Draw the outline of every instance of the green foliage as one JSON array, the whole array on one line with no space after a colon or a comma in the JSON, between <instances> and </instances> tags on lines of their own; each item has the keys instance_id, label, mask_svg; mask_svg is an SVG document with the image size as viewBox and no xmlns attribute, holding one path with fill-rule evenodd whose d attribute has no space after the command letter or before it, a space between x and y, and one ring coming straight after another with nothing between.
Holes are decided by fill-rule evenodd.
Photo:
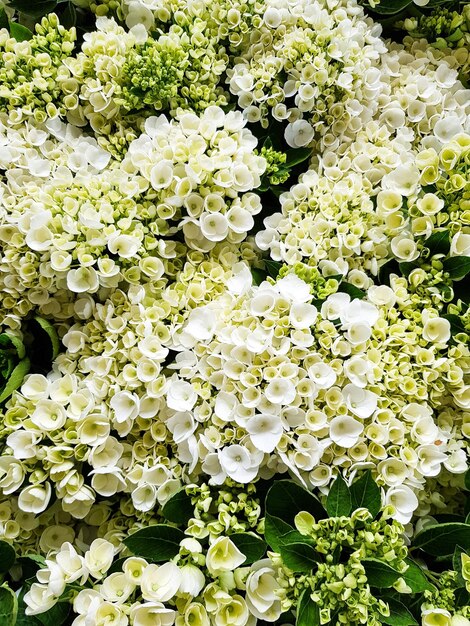
<instances>
[{"instance_id":1,"label":"green foliage","mask_svg":"<svg viewBox=\"0 0 470 626\"><path fill-rule=\"evenodd\" d=\"M329 492L326 503L327 512L332 517L343 516L347 516L351 513L352 507L352 499L350 490L341 475L338 475Z\"/></svg>"},{"instance_id":2,"label":"green foliage","mask_svg":"<svg viewBox=\"0 0 470 626\"><path fill-rule=\"evenodd\" d=\"M179 544L184 537L183 532L177 528L167 525L159 524L144 528L132 534L123 541L126 546L134 555L142 557L151 562L161 562L169 560L178 554L179 548Z\"/></svg>"},{"instance_id":3,"label":"green foliage","mask_svg":"<svg viewBox=\"0 0 470 626\"><path fill-rule=\"evenodd\" d=\"M262 558L266 551L266 545L264 541L259 538L256 534L250 533L236 533L229 536L231 540L241 552L245 555L246 559L243 565L246 566Z\"/></svg>"},{"instance_id":4,"label":"green foliage","mask_svg":"<svg viewBox=\"0 0 470 626\"><path fill-rule=\"evenodd\" d=\"M351 485L351 493L353 509L361 508L363 507L368 509L374 518L379 513L381 506L381 498L380 489L373 480L371 471L367 470L359 479Z\"/></svg>"}]
</instances>

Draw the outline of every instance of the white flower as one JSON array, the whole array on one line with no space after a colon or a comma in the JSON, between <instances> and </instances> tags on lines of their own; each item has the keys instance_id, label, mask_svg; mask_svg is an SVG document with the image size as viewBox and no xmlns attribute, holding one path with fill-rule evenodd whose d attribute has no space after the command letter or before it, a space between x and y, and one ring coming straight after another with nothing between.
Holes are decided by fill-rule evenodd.
<instances>
[{"instance_id":1,"label":"white flower","mask_svg":"<svg viewBox=\"0 0 470 626\"><path fill-rule=\"evenodd\" d=\"M394 518L403 524L407 524L411 519L415 510L418 506L418 500L414 492L408 487L404 485L400 486L392 487L385 493L385 505L392 505L395 509Z\"/></svg>"},{"instance_id":2,"label":"white flower","mask_svg":"<svg viewBox=\"0 0 470 626\"><path fill-rule=\"evenodd\" d=\"M285 132L285 138L290 147L304 147L311 143L314 137L315 132L312 126L305 120L298 120L293 123L287 125Z\"/></svg>"},{"instance_id":3,"label":"white flower","mask_svg":"<svg viewBox=\"0 0 470 626\"><path fill-rule=\"evenodd\" d=\"M470 256L470 234L460 232L455 234L452 238L450 250L450 256Z\"/></svg>"},{"instance_id":4,"label":"white flower","mask_svg":"<svg viewBox=\"0 0 470 626\"><path fill-rule=\"evenodd\" d=\"M171 626L174 624L176 616L176 612L170 609L165 608L164 604L157 602L148 602L150 603L136 604L131 608L130 615L133 626Z\"/></svg>"},{"instance_id":5,"label":"white flower","mask_svg":"<svg viewBox=\"0 0 470 626\"><path fill-rule=\"evenodd\" d=\"M427 341L434 343L447 343L451 337L450 322L446 319L438 317L434 317L426 320L423 326L423 338Z\"/></svg>"},{"instance_id":6,"label":"white flower","mask_svg":"<svg viewBox=\"0 0 470 626\"><path fill-rule=\"evenodd\" d=\"M376 394L350 383L343 388L342 393L346 404L348 408L353 414L362 419L369 417L373 414L377 407L378 398Z\"/></svg>"},{"instance_id":7,"label":"white flower","mask_svg":"<svg viewBox=\"0 0 470 626\"><path fill-rule=\"evenodd\" d=\"M101 579L112 564L116 550L113 544L106 540L100 538L94 540L91 544L89 549L84 556L85 564L91 576L97 579Z\"/></svg>"},{"instance_id":8,"label":"white flower","mask_svg":"<svg viewBox=\"0 0 470 626\"><path fill-rule=\"evenodd\" d=\"M169 385L167 393L167 402L168 406L176 411L190 411L196 403L198 397L196 392L189 382L181 380L174 376L169 382Z\"/></svg>"},{"instance_id":9,"label":"white flower","mask_svg":"<svg viewBox=\"0 0 470 626\"><path fill-rule=\"evenodd\" d=\"M24 597L24 600L27 605L25 611L26 615L37 615L45 612L52 608L56 604L58 599L49 589L46 585L42 585L34 582L31 587Z\"/></svg>"},{"instance_id":10,"label":"white flower","mask_svg":"<svg viewBox=\"0 0 470 626\"><path fill-rule=\"evenodd\" d=\"M188 594L194 597L198 596L204 587L205 583L205 577L201 570L194 565L188 564L180 567L181 580L178 592Z\"/></svg>"},{"instance_id":11,"label":"white flower","mask_svg":"<svg viewBox=\"0 0 470 626\"><path fill-rule=\"evenodd\" d=\"M335 372L332 367L325 363L321 361L319 361L308 368L308 376L314 381L315 385L318 389L327 389L331 387L335 384L337 377Z\"/></svg>"},{"instance_id":12,"label":"white flower","mask_svg":"<svg viewBox=\"0 0 470 626\"><path fill-rule=\"evenodd\" d=\"M206 559L206 566L210 574L216 576L222 572L232 571L241 566L246 559L245 555L240 551L230 539L229 537L222 537L217 538L210 546L207 552Z\"/></svg>"},{"instance_id":13,"label":"white flower","mask_svg":"<svg viewBox=\"0 0 470 626\"><path fill-rule=\"evenodd\" d=\"M336 444L346 448L351 448L356 444L364 428L362 424L355 419L349 416L339 416L331 419L329 433L331 438Z\"/></svg>"},{"instance_id":14,"label":"white flower","mask_svg":"<svg viewBox=\"0 0 470 626\"><path fill-rule=\"evenodd\" d=\"M177 412L165 423L172 434L175 443L181 443L190 437L193 433L196 427L196 424L190 412L187 411L183 412Z\"/></svg>"},{"instance_id":15,"label":"white flower","mask_svg":"<svg viewBox=\"0 0 470 626\"><path fill-rule=\"evenodd\" d=\"M64 408L58 403L51 400L40 400L36 405L36 407L31 417L31 420L39 429L47 432L57 430L63 427L66 421L66 414Z\"/></svg>"},{"instance_id":16,"label":"white flower","mask_svg":"<svg viewBox=\"0 0 470 626\"><path fill-rule=\"evenodd\" d=\"M303 329L310 328L314 324L318 314L318 312L315 306L307 303L294 303L290 309L289 318L291 324L294 328Z\"/></svg>"},{"instance_id":17,"label":"white flower","mask_svg":"<svg viewBox=\"0 0 470 626\"><path fill-rule=\"evenodd\" d=\"M271 403L279 405L290 405L296 397L296 389L292 381L284 378L274 378L267 385L264 392L266 397Z\"/></svg>"},{"instance_id":18,"label":"white flower","mask_svg":"<svg viewBox=\"0 0 470 626\"><path fill-rule=\"evenodd\" d=\"M97 272L91 267L85 267L83 266L77 269L70 270L67 275L67 287L73 292L78 293L82 293L86 292L93 293L97 291L99 287L99 282Z\"/></svg>"},{"instance_id":19,"label":"white flower","mask_svg":"<svg viewBox=\"0 0 470 626\"><path fill-rule=\"evenodd\" d=\"M279 584L270 559L264 559L253 564L246 582L246 600L248 607L253 615L259 619L266 620L270 622L276 621L280 616L282 612L281 603L278 596Z\"/></svg>"},{"instance_id":20,"label":"white flower","mask_svg":"<svg viewBox=\"0 0 470 626\"><path fill-rule=\"evenodd\" d=\"M51 486L49 482L42 483L44 484L31 485L23 489L20 493L18 499L18 506L22 511L30 513L38 514L44 511L47 507L50 501L52 493Z\"/></svg>"},{"instance_id":21,"label":"white flower","mask_svg":"<svg viewBox=\"0 0 470 626\"><path fill-rule=\"evenodd\" d=\"M237 444L224 447L218 453L218 458L221 468L229 477L238 482L244 484L253 480L257 474L258 470L258 464L254 463L252 458L246 447Z\"/></svg>"},{"instance_id":22,"label":"white flower","mask_svg":"<svg viewBox=\"0 0 470 626\"><path fill-rule=\"evenodd\" d=\"M294 303L302 303L309 302L312 298L309 285L294 274L289 274L276 282L275 287L281 295Z\"/></svg>"},{"instance_id":23,"label":"white flower","mask_svg":"<svg viewBox=\"0 0 470 626\"><path fill-rule=\"evenodd\" d=\"M447 610L438 608L430 608L422 611L422 626L453 626L451 615Z\"/></svg>"},{"instance_id":24,"label":"white flower","mask_svg":"<svg viewBox=\"0 0 470 626\"><path fill-rule=\"evenodd\" d=\"M120 257L127 259L134 257L141 246L141 242L140 238L133 236L116 232L111 235L108 239L107 244L109 250L112 254L116 254Z\"/></svg>"},{"instance_id":25,"label":"white flower","mask_svg":"<svg viewBox=\"0 0 470 626\"><path fill-rule=\"evenodd\" d=\"M172 598L177 593L182 581L182 576L178 566L171 562L168 562L160 566L153 564L148 565L143 571L140 586L141 584L142 595L144 599L149 601L166 602Z\"/></svg>"},{"instance_id":26,"label":"white flower","mask_svg":"<svg viewBox=\"0 0 470 626\"><path fill-rule=\"evenodd\" d=\"M114 412L114 416L117 423L123 423L129 420L135 419L139 413L139 398L133 393L126 391L120 391L111 397L110 406Z\"/></svg>"},{"instance_id":27,"label":"white flower","mask_svg":"<svg viewBox=\"0 0 470 626\"><path fill-rule=\"evenodd\" d=\"M258 414L248 420L246 428L255 447L264 452L269 453L273 451L279 442L281 438L283 430L281 421L279 416L271 415L262 413L264 414Z\"/></svg>"}]
</instances>

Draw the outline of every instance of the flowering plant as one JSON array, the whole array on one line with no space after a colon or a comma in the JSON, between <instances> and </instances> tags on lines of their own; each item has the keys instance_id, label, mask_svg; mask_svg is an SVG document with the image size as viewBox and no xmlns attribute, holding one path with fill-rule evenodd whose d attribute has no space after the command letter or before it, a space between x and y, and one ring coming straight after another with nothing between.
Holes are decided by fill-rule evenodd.
<instances>
[{"instance_id":1,"label":"flowering plant","mask_svg":"<svg viewBox=\"0 0 470 626\"><path fill-rule=\"evenodd\" d=\"M470 114L469 81L470 4L449 0L0 0L0 626L198 626L315 625L470 626L469 454L470 432L470 194Z\"/></svg>"}]
</instances>

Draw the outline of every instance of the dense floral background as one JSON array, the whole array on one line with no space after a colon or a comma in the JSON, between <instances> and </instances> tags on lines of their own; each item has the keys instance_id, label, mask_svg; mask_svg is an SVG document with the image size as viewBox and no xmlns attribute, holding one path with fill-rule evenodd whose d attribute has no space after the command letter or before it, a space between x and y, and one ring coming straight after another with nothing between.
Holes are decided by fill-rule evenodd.
<instances>
[{"instance_id":1,"label":"dense floral background","mask_svg":"<svg viewBox=\"0 0 470 626\"><path fill-rule=\"evenodd\" d=\"M0 626L245 626L266 625L470 626L470 389L470 288L470 5L446 0L49 0L3 0L0 11Z\"/></svg>"}]
</instances>

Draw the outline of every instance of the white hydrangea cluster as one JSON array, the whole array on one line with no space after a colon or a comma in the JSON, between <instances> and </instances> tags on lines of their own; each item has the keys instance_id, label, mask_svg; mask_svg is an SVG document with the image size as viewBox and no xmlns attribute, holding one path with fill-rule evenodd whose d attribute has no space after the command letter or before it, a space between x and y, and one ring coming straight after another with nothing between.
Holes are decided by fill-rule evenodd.
<instances>
[{"instance_id":1,"label":"white hydrangea cluster","mask_svg":"<svg viewBox=\"0 0 470 626\"><path fill-rule=\"evenodd\" d=\"M67 189L73 179L85 181L101 176L103 171L110 163L110 155L98 145L96 139L84 135L80 129L63 123L58 119L49 120L43 125L36 125L30 121L23 122L11 113L0 115L0 166L2 173L0 216L0 288L2 295L0 302L0 317L4 327L18 330L22 320L34 307L45 315L55 315L59 319L67 319L71 316L70 295L67 290L56 284L55 273L59 269L42 257L44 251L50 246L50 253L54 251L51 230L50 237L38 242L39 249L33 249L26 241L26 236L31 237L35 218L39 234L47 232L46 222L53 219L51 212L44 205L54 206L54 199L45 192L45 186L51 191L51 181L55 181L56 190ZM66 240L72 238L76 227L70 228L69 218L62 218L62 205L55 219L57 231L62 233L62 250L59 242L55 257L68 258ZM31 221L33 211L37 216ZM53 285L52 294L48 289ZM46 204L39 202L40 197Z\"/></svg>"},{"instance_id":2,"label":"white hydrangea cluster","mask_svg":"<svg viewBox=\"0 0 470 626\"><path fill-rule=\"evenodd\" d=\"M348 127L342 135L333 136L330 132L320 139L320 159L325 175L332 180L337 180L347 172L355 171L369 179L376 193L380 188L383 177L398 169L401 176L416 176L415 156L420 150L433 149L439 152L445 144L460 133L469 131L470 117L469 92L459 80L458 63L455 56L443 54L431 47L424 48L415 42L411 51L397 44L392 44L386 54L381 56L380 67L380 88L376 95L378 107L370 121L351 111L344 120Z\"/></svg>"},{"instance_id":3,"label":"white hydrangea cluster","mask_svg":"<svg viewBox=\"0 0 470 626\"><path fill-rule=\"evenodd\" d=\"M370 286L367 301L353 300L342 292L328 297L319 311L311 302L310 286L291 273L277 282L250 288L250 277L242 270L231 292L213 304L193 310L178 337L184 349L175 361L178 371L168 382L166 393L167 410L159 413L177 446L181 461L192 458L192 468L198 463L214 484L221 484L228 478L244 483L288 469L307 485L326 488L333 477L334 465L352 474L362 467L373 467L397 509L398 519L408 522L419 502L413 492L428 476L436 476L443 465L451 472L460 473L466 470L466 456L459 412L449 406L469 408L469 391L463 380L469 350L464 345L450 346L450 324L431 309L411 318L405 312L410 297L398 281L394 288ZM433 412L444 411L436 421Z\"/></svg>"},{"instance_id":4,"label":"white hydrangea cluster","mask_svg":"<svg viewBox=\"0 0 470 626\"><path fill-rule=\"evenodd\" d=\"M380 204L373 201L370 182L360 174L349 173L336 182L309 169L291 189L280 196L282 212L274 214L265 219L265 228L256 234L256 242L262 250L269 250L270 258L292 265L303 262L318 268L326 276L345 275L351 270L364 270L376 276L379 267L389 258L390 241L402 234L406 226L406 220L400 210L400 202L391 208L391 202Z\"/></svg>"},{"instance_id":5,"label":"white hydrangea cluster","mask_svg":"<svg viewBox=\"0 0 470 626\"><path fill-rule=\"evenodd\" d=\"M259 121L267 127L269 113L278 121L288 120L285 134L287 142L294 147L311 145L317 133L333 138L342 135L349 127L351 118L356 117L364 122L369 121L377 109L377 98L382 88L378 66L379 57L386 49L380 37L381 27L364 17L362 8L355 2L341 0L327 1L269 0L264 11L262 26L251 34L249 47L236 58L236 63L227 72L231 91L238 99L238 103L250 121Z\"/></svg>"},{"instance_id":6,"label":"white hydrangea cluster","mask_svg":"<svg viewBox=\"0 0 470 626\"><path fill-rule=\"evenodd\" d=\"M200 116L185 111L170 121L164 116L148 118L145 123L145 133L131 143L123 167L130 174L143 176L155 192L160 208L160 217L178 222L175 230L182 229L188 247L207 252L223 239L233 243L240 243L254 224L253 216L261 211L261 202L258 194L248 193L260 185L260 178L266 169L266 159L253 153L258 141L246 127L246 122L240 112L225 113L219 106L208 107Z\"/></svg>"},{"instance_id":7,"label":"white hydrangea cluster","mask_svg":"<svg viewBox=\"0 0 470 626\"><path fill-rule=\"evenodd\" d=\"M252 244L244 243L240 251L234 246L218 244L208 259L198 252L191 252L181 270L183 251L176 249L172 270L167 269L167 276L179 269L178 279L165 288L154 281L146 287L135 285L126 292L115 289L103 304L96 304L89 295L81 295L72 306L77 321L62 337L66 351L56 359L53 371L47 376L36 374L30 375L6 407L3 420L3 435L6 439L4 478L0 480L0 487L12 492L19 490L19 507L23 512L39 514L46 510L54 493L61 501L63 510L82 520L88 514L97 497L108 498L118 493L129 493L137 511L151 511L157 503L163 504L180 486L180 478L192 463L186 456L182 466L172 450L175 445L174 436L159 418L169 378L164 368L170 350L175 349L175 337L192 311L209 302L213 303L224 293L226 284L236 279L235 273L241 266L249 273L247 261L256 258Z\"/></svg>"},{"instance_id":8,"label":"white hydrangea cluster","mask_svg":"<svg viewBox=\"0 0 470 626\"><path fill-rule=\"evenodd\" d=\"M116 552L114 545L103 539L96 539L82 556L71 543L65 542L57 553L46 559L46 567L37 572L38 582L34 582L25 597L27 615L40 615L55 605L69 584L79 583L83 588L73 600L74 626L83 626L91 622L96 626L105 626L110 623L120 626L167 626L197 623L204 625L217 624L224 626L247 626L253 623L249 601L245 596L244 581L250 568L240 568L246 557L228 537L220 536L206 549L194 538L186 538L181 541L178 557L161 565L150 563L141 557L128 557L110 574Z\"/></svg>"}]
</instances>

